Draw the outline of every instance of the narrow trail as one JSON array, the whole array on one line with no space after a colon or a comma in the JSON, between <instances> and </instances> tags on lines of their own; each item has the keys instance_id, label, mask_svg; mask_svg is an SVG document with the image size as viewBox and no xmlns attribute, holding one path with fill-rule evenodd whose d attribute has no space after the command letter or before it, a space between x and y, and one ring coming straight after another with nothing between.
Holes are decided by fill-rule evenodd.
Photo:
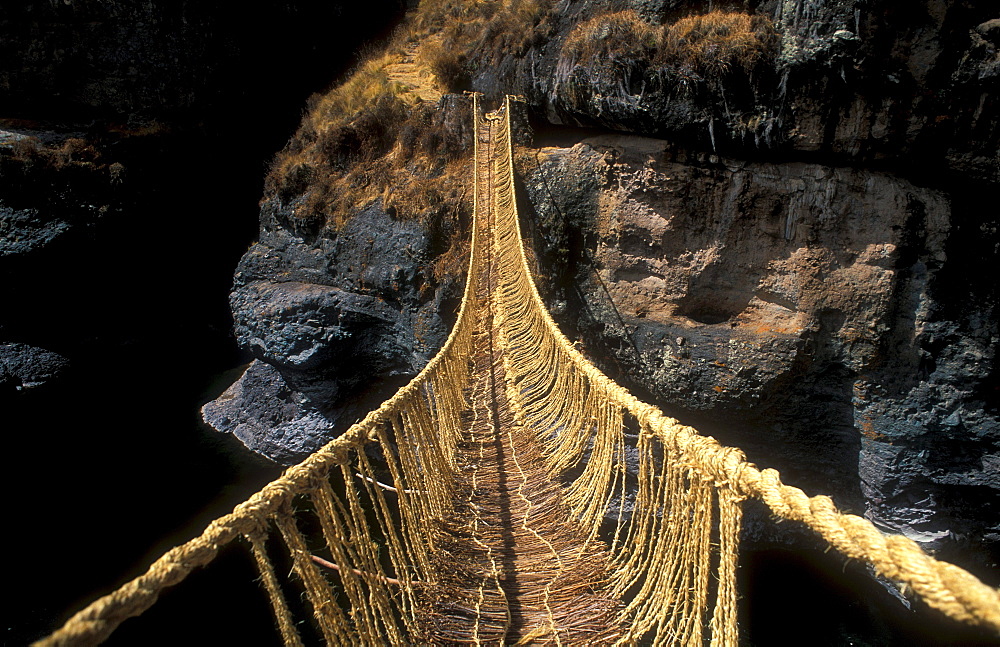
<instances>
[{"instance_id":1,"label":"narrow trail","mask_svg":"<svg viewBox=\"0 0 1000 647\"><path fill-rule=\"evenodd\" d=\"M507 401L503 350L498 342L498 323L488 301L496 282L492 258L486 258L479 298L483 306L470 360L474 377L467 393L470 407L463 415L463 442L459 445L457 491L464 493L455 512L437 531L439 569L449 576L428 596L433 601L421 610L426 642L434 644L553 644L610 643L622 633L615 625L621 602L599 591L606 580L607 548L600 540L588 541L589 533L572 520L560 486L550 480L534 433L516 422ZM479 141L484 150L476 164L483 186L492 186L490 121L486 121ZM491 223L493 213L482 214Z\"/></svg>"},{"instance_id":2,"label":"narrow trail","mask_svg":"<svg viewBox=\"0 0 1000 647\"><path fill-rule=\"evenodd\" d=\"M420 44L408 45L404 51L402 61L386 66L385 70L391 80L399 83L404 86L421 100L435 103L444 95L438 88L434 73L420 62L419 56L420 50Z\"/></svg>"}]
</instances>

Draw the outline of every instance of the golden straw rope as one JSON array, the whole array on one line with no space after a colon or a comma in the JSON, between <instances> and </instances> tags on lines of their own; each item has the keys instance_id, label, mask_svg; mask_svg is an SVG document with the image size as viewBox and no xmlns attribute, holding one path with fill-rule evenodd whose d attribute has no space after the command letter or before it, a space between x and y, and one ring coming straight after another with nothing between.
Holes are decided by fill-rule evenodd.
<instances>
[{"instance_id":1,"label":"golden straw rope","mask_svg":"<svg viewBox=\"0 0 1000 647\"><path fill-rule=\"evenodd\" d=\"M652 644L737 645L735 581L742 500L759 498L778 516L805 523L841 553L872 565L878 574L902 582L931 606L956 619L1000 631L1000 593L958 567L934 559L905 537L884 535L865 519L837 511L832 501L783 484L775 470L759 470L737 449L724 447L640 401L600 372L561 334L540 299L520 233L513 177L510 97L493 114L481 115L478 95L473 95L473 225L466 287L458 319L443 348L413 380L347 432L210 525L201 535L163 555L142 575L87 606L37 645L97 645L123 621L148 609L162 591L213 560L224 545L244 536L285 645L300 645L304 640L285 596L297 593L310 603L313 630L328 643L376 645L458 641L485 644L506 639L537 643L614 642L625 645L647 637ZM270 562L280 549L295 574L289 578ZM626 434L626 419L637 421L638 438ZM503 527L504 515L518 515L513 527ZM510 553L512 541L526 552Z\"/></svg>"}]
</instances>

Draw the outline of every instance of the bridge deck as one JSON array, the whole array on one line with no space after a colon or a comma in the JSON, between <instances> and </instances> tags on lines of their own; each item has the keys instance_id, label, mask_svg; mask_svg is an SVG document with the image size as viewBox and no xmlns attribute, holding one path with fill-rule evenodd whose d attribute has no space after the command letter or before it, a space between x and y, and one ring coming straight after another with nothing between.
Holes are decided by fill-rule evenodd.
<instances>
[{"instance_id":1,"label":"bridge deck","mask_svg":"<svg viewBox=\"0 0 1000 647\"><path fill-rule=\"evenodd\" d=\"M516 423L506 397L503 349L499 346L488 294L494 287L493 265L487 252L478 297L483 305L474 341L472 383L467 395L471 407L463 414L463 441L459 447L457 492L462 492L454 514L445 521L436 538L439 571L448 575L434 590L425 591L428 602L421 612L429 643L509 644L610 643L622 633L615 624L621 601L600 592L606 578L607 548L600 540L587 541L590 535L573 520L562 498L562 487L549 478L539 446L531 431ZM489 187L492 136L483 132L483 145L477 171ZM480 217L491 223L492 200L486 200Z\"/></svg>"},{"instance_id":2,"label":"bridge deck","mask_svg":"<svg viewBox=\"0 0 1000 647\"><path fill-rule=\"evenodd\" d=\"M783 484L775 470L759 470L736 449L723 447L639 400L603 375L559 332L535 289L519 233L510 144L509 97L500 111L482 117L473 94L476 129L475 221L468 283L458 321L444 348L413 381L342 435L207 527L201 535L165 553L142 575L87 606L38 646L96 645L126 619L144 612L166 589L215 559L222 547L243 537L249 544L285 645L302 647L297 617L304 610L288 602L304 593L317 630L329 645L438 644L608 644L701 645L709 636L713 647L738 646L736 575L743 498L760 499L775 515L803 523L848 557L865 561L880 575L911 587L930 605L957 619L1000 631L1000 593L954 565L932 559L907 537L881 534L867 519L838 512L832 501ZM594 536L615 498L624 506L626 487L634 494L627 519L616 536L613 556ZM632 482L623 420L626 413L638 424ZM394 484L381 483L369 451L382 454ZM568 489L548 477L551 472L572 481ZM540 434L518 423L522 419L542 426Z\"/></svg>"}]
</instances>

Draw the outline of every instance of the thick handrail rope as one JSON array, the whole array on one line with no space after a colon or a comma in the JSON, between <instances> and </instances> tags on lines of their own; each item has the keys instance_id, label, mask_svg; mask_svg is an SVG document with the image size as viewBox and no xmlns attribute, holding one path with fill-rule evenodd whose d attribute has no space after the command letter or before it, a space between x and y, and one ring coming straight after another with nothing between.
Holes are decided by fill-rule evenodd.
<instances>
[{"instance_id":1,"label":"thick handrail rope","mask_svg":"<svg viewBox=\"0 0 1000 647\"><path fill-rule=\"evenodd\" d=\"M778 471L771 469L760 470L746 459L741 450L724 446L667 416L654 406L644 403L606 376L581 354L561 332L544 305L533 280L528 280L527 288L535 309L562 350L595 387L630 411L646 429L651 431L711 474L719 484L728 484L738 495L760 499L778 516L802 522L818 533L829 543L846 556L871 564L879 575L902 582L913 589L927 604L958 620L981 625L1000 631L1000 591L984 584L965 570L927 555L916 542L900 535L886 535L863 517L839 512L829 497L822 495L809 497L799 488L782 483ZM525 274L531 273L519 229L514 229ZM512 143L507 135L509 165L513 165ZM509 134L509 97L505 101Z\"/></svg>"},{"instance_id":2,"label":"thick handrail rope","mask_svg":"<svg viewBox=\"0 0 1000 647\"><path fill-rule=\"evenodd\" d=\"M507 426L492 425L516 467L518 505L527 511L519 528L558 566L557 575L520 594L545 608L542 624L522 627L521 641L544 638L557 644L583 630L595 607L607 615L620 645L651 636L651 644L698 644L709 634L712 646L736 645L735 576L742 499L761 499L777 516L802 522L845 555L872 565L878 574L905 584L931 606L956 619L1000 631L1000 593L958 567L933 559L906 537L884 535L864 518L839 512L829 497L812 496L782 483L777 472L750 464L739 449L724 447L631 395L588 361L558 329L537 292L519 228L514 188L510 97L493 114L481 115L478 94L473 94L473 221L466 285L457 320L441 351L405 386L350 429L210 525L201 535L165 553L143 574L87 606L37 645L97 645L123 621L150 608L162 591L213 560L224 546L245 538L285 645L303 644L286 598L289 585L303 588L320 634L329 643L370 645L462 641L476 644L505 639L514 618L505 579L502 547L490 543L491 523L481 508L486 457L479 418L469 423L470 401L489 391L509 409ZM328 556L313 555L297 519L312 517ZM581 528L580 545L569 547L545 535L551 525ZM289 555L297 580L291 584L269 561L273 550ZM639 422L639 438L625 438L625 415ZM473 464L462 464L461 451L478 443ZM471 371L488 365L490 390ZM541 456L541 467L520 460L528 449ZM488 360L474 350L490 346ZM530 501L529 488L542 498ZM323 573L316 563L333 565Z\"/></svg>"},{"instance_id":3,"label":"thick handrail rope","mask_svg":"<svg viewBox=\"0 0 1000 647\"><path fill-rule=\"evenodd\" d=\"M428 382L450 355L458 340L474 323L470 305L473 301L480 233L473 225L466 285L455 325L442 348L415 377L375 410L299 464L289 468L277 479L234 508L233 512L216 519L197 537L168 551L151 565L146 572L93 602L70 618L59 630L34 644L39 647L99 644L125 620L141 614L155 603L161 591L184 580L190 572L211 562L221 548L241 536L256 536L278 510L290 504L294 497L307 491L334 466L345 462L348 451L364 446L372 430L402 408L402 404ZM474 196L474 213L479 207L479 192L476 184ZM478 115L478 95L473 95L473 112ZM474 145L478 156L478 140Z\"/></svg>"}]
</instances>

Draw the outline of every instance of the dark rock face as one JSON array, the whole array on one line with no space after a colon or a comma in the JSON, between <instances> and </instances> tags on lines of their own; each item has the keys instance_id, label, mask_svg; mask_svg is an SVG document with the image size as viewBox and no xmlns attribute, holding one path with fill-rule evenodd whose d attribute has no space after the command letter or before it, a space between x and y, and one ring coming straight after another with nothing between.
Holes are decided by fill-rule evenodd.
<instances>
[{"instance_id":1,"label":"dark rock face","mask_svg":"<svg viewBox=\"0 0 1000 647\"><path fill-rule=\"evenodd\" d=\"M224 0L170 2L111 0L104 2L15 2L0 6L0 277L4 286L0 316L0 340L56 349L67 358L101 351L100 345L134 344L138 338L168 335L181 347L190 321L170 322L175 313L188 306L213 313L198 321L207 337L227 339L228 314L216 304L226 285L204 275L211 262L232 266L253 235L254 206L260 193L261 167L294 128L306 96L325 86L348 65L357 45L391 27L403 8L396 0L350 5L288 0L260 3L251 8ZM263 78L281 78L281 92L256 92ZM168 278L160 260L189 254L197 263L172 263ZM66 286L66 290L51 295L52 285ZM175 294L183 306L166 304ZM181 230L198 231L198 236L180 235ZM129 323L146 317L142 326Z\"/></svg>"},{"instance_id":2,"label":"dark rock face","mask_svg":"<svg viewBox=\"0 0 1000 647\"><path fill-rule=\"evenodd\" d=\"M4 112L28 119L81 121L113 119L137 128L154 120L170 125L206 123L221 118L238 121L261 112L274 99L256 91L261 78L280 77L282 89L303 95L326 86L348 62L358 44L387 30L403 9L403 3L387 0L359 5L288 0L267 0L251 7L228 0L109 0L96 3L73 0L56 2L28 0L0 7L0 92L5 98ZM314 60L321 60L324 68L317 79Z\"/></svg>"},{"instance_id":3,"label":"dark rock face","mask_svg":"<svg viewBox=\"0 0 1000 647\"><path fill-rule=\"evenodd\" d=\"M748 70L737 67L714 73L679 73L637 56L601 57L577 60L563 53L565 40L577 23L592 16L621 9L599 2L577 3L554 17L556 35L521 57L509 52L494 66L478 64L471 85L491 96L513 91L524 96L549 123L598 127L664 137L718 153L802 153L855 163L892 163L960 172L991 183L1000 178L997 123L1000 116L1000 80L994 11L983 3L944 0L859 2L851 0L769 0L748 3L756 12L772 19L777 31L778 45L765 59ZM632 4L640 18L654 25L682 14L706 12L708 2L662 2Z\"/></svg>"},{"instance_id":4,"label":"dark rock face","mask_svg":"<svg viewBox=\"0 0 1000 647\"><path fill-rule=\"evenodd\" d=\"M84 133L44 131L22 129L18 132L6 131L0 123L0 177L4 181L0 193L0 270L15 267L30 257L42 253L55 243L66 244L79 243L102 219L121 210L121 196L118 190L124 175L124 166L102 156L100 151L79 137Z\"/></svg>"},{"instance_id":5,"label":"dark rock face","mask_svg":"<svg viewBox=\"0 0 1000 647\"><path fill-rule=\"evenodd\" d=\"M602 136L568 148L542 149L537 164L526 164L525 187L547 251L562 249L568 281L557 296L582 306L566 308L567 321L599 355L609 350L619 364L608 367L696 426L746 450L752 460L781 469L787 480L812 494L831 493L843 509L862 510L883 527L940 549L957 540L995 548L997 484L994 463L998 440L995 385L996 294L988 288L972 292L950 283L963 272L951 269L956 230L952 196L885 173L808 164L775 164L690 158L670 153L666 142L630 136ZM991 258L999 241L994 235L975 244L972 258ZM589 254L570 260L571 232L578 226ZM973 307L954 320L956 302Z\"/></svg>"},{"instance_id":6,"label":"dark rock face","mask_svg":"<svg viewBox=\"0 0 1000 647\"><path fill-rule=\"evenodd\" d=\"M213 30L210 13L199 11L195 3L179 2L169 8L153 2L70 3L28 2L17 9L7 8L3 16L3 31L10 35L3 40L3 60L9 62L0 72L0 87L15 98L29 101L31 94L54 95L81 108L124 115L137 115L142 112L186 109L195 105L204 86L219 70L205 63L217 59L220 52L233 46L232 40L205 38ZM187 70L184 80L177 74L181 70Z\"/></svg>"},{"instance_id":7,"label":"dark rock face","mask_svg":"<svg viewBox=\"0 0 1000 647\"><path fill-rule=\"evenodd\" d=\"M859 468L870 516L917 538L922 538L950 553L981 545L990 549L996 561L1000 536L1000 505L997 457L1000 453L1000 395L996 349L1000 334L999 297L992 270L1000 248L996 214L983 212L976 192L960 189L952 193L953 225L947 240L947 262L938 267L917 268L901 278L900 295L884 360L874 367L855 394L855 425L863 435ZM913 284L926 281L927 289L919 297L911 292Z\"/></svg>"},{"instance_id":8,"label":"dark rock face","mask_svg":"<svg viewBox=\"0 0 1000 647\"><path fill-rule=\"evenodd\" d=\"M0 205L0 231L16 231L16 235L6 236L0 240L0 256L11 256L25 254L44 247L68 233L73 226L64 219L51 220L42 217L36 208L14 209L4 205Z\"/></svg>"},{"instance_id":9,"label":"dark rock face","mask_svg":"<svg viewBox=\"0 0 1000 647\"><path fill-rule=\"evenodd\" d=\"M491 69L473 75L473 86L490 94L513 88L530 99L539 133L550 123L605 128L667 138L663 143L622 136L549 151L521 165L542 243L542 260L565 279L552 302L571 304L564 319L597 354L609 353L607 368L696 426L746 450L752 460L781 469L788 480L812 494L831 492L842 507L862 513L885 529L905 534L983 574L1000 559L996 456L1000 447L997 425L997 291L988 277L1000 249L995 210L985 213L981 198L1000 190L1000 76L995 9L978 3L931 0L920 3L783 0L750 4L774 22L778 42L771 54L753 67L687 79L642 58L570 59L564 53L566 38L579 22L616 9L588 2L557 13L553 37L520 57L509 55ZM653 25L705 4L665 2L630 5Z\"/></svg>"},{"instance_id":10,"label":"dark rock face","mask_svg":"<svg viewBox=\"0 0 1000 647\"><path fill-rule=\"evenodd\" d=\"M44 278L59 262L87 248L101 224L121 214L124 199L119 190L125 166L102 157L101 152L77 136L82 133L29 130L9 131L0 122L0 277L4 285L4 308L0 315L0 339L27 343L0 344L0 363L7 366L6 376L0 382L13 385L20 390L57 378L69 360L64 356L30 349L34 346L65 345L65 341L46 336L35 319L45 316L32 311L31 303L51 289ZM67 331L66 338L75 336L80 331Z\"/></svg>"},{"instance_id":11,"label":"dark rock face","mask_svg":"<svg viewBox=\"0 0 1000 647\"><path fill-rule=\"evenodd\" d=\"M231 301L239 343L257 358L238 383L202 410L206 421L220 431L232 431L254 449L282 463L295 463L330 440L335 432L365 413L390 384L399 384L416 374L442 345L450 329L461 286L451 277L438 286L429 269L431 235L424 224L393 219L376 202L353 217L336 234L305 239L286 228L285 208L276 197L264 205L261 240L245 254L238 269Z\"/></svg>"},{"instance_id":12,"label":"dark rock face","mask_svg":"<svg viewBox=\"0 0 1000 647\"><path fill-rule=\"evenodd\" d=\"M278 369L260 360L254 360L241 377L220 397L204 406L202 411L205 421L219 431L235 435L249 448L282 464L294 464L329 442L332 420L314 408L310 408L308 399L290 388L288 382Z\"/></svg>"},{"instance_id":13,"label":"dark rock face","mask_svg":"<svg viewBox=\"0 0 1000 647\"><path fill-rule=\"evenodd\" d=\"M234 311L239 317L236 323L237 338L256 355L276 365L293 370L306 371L349 359L370 360L361 365L373 364L376 371L401 362L403 349L373 348L361 338L366 335L372 340L380 340L395 332L397 337L408 329L400 320L400 313L394 310L378 297L347 292L336 288L306 283L288 282L279 283L255 282L235 292L232 301ZM371 350L370 357L364 358L356 355Z\"/></svg>"},{"instance_id":14,"label":"dark rock face","mask_svg":"<svg viewBox=\"0 0 1000 647\"><path fill-rule=\"evenodd\" d=\"M0 393L12 390L18 391L39 387L59 377L67 369L68 361L63 356L51 351L18 343L0 344Z\"/></svg>"},{"instance_id":15,"label":"dark rock face","mask_svg":"<svg viewBox=\"0 0 1000 647\"><path fill-rule=\"evenodd\" d=\"M539 136L553 125L597 127L621 133L521 156L526 224L533 226L551 303L570 331L615 375L675 415L733 445L812 494L831 493L842 508L863 514L888 531L901 532L982 574L996 564L998 548L998 444L997 294L991 269L1000 248L996 216L975 203L1000 188L997 24L985 4L956 1L769 0L745 5L772 20L777 36L772 50L755 65L684 77L647 59L572 59L564 55L565 42L578 23L622 7L593 1L558 6L549 34L519 52L487 52L467 65L473 88L494 96L513 91L525 95ZM405 378L419 368L443 337L446 305L457 302L457 288L429 280L421 235L390 219L375 204L360 213L351 235L299 231L287 208L272 198L264 207L261 241L242 261L233 298L240 338L261 362L244 379L243 393L288 389L297 404L276 421L303 420L301 436L312 438L315 411L334 421L343 404L365 387L332 359L348 353L374 366L373 374ZM703 2L635 2L628 5L652 25L709 8ZM431 338L410 329L430 321ZM373 248L388 257L373 266ZM750 520L749 532L767 532ZM253 438L270 433L260 424Z\"/></svg>"}]
</instances>

